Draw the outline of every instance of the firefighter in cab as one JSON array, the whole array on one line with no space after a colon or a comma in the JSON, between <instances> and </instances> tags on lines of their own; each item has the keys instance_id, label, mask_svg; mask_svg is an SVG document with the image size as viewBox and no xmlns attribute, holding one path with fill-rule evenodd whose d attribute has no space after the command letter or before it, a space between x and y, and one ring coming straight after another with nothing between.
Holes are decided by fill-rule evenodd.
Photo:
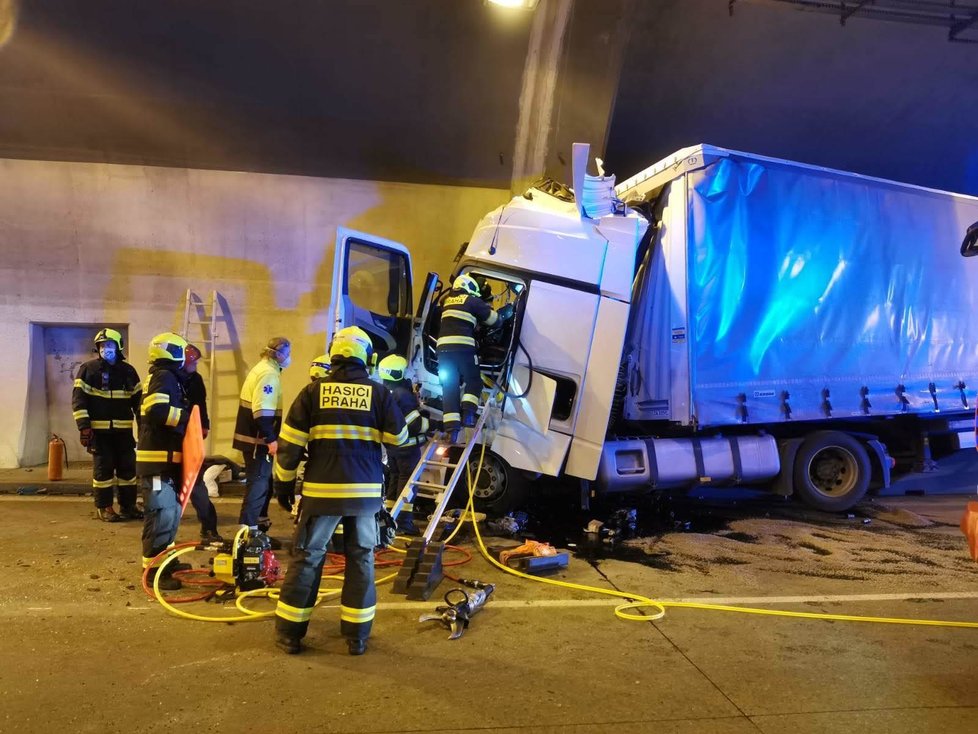
<instances>
[{"instance_id":1,"label":"firefighter in cab","mask_svg":"<svg viewBox=\"0 0 978 734\"><path fill-rule=\"evenodd\" d=\"M366 368L372 349L370 337L359 328L351 327L337 331L330 346L330 374L307 385L296 397L281 428L273 472L276 497L285 511L291 511L295 498L296 471L305 451L308 455L303 482L302 500L290 564L276 607L276 645L288 654L299 653L317 598L328 544L339 523L344 520L346 566L341 596L340 627L351 655L364 654L375 614L374 548L378 541L377 513L381 510L384 490L381 443L393 448L407 440L408 430L391 393L381 384L369 379Z\"/></svg>"},{"instance_id":2,"label":"firefighter in cab","mask_svg":"<svg viewBox=\"0 0 978 734\"><path fill-rule=\"evenodd\" d=\"M133 430L139 418L141 397L140 379L136 371L125 359L123 337L116 329L102 328L94 338L96 357L81 366L74 382L72 398L73 415L80 433L80 442L93 456L93 487L96 511L100 520L108 522L143 518L137 504L135 440ZM117 490L119 511L113 510L113 487Z\"/></svg>"},{"instance_id":3,"label":"firefighter in cab","mask_svg":"<svg viewBox=\"0 0 978 734\"><path fill-rule=\"evenodd\" d=\"M438 362L443 404L443 429L452 443L457 443L461 426L474 427L482 389L481 375L475 335L476 326L480 323L490 326L512 317L514 310L513 304L508 304L496 312L482 297L479 285L471 275L463 274L457 277L447 298L443 301L437 349Z\"/></svg>"}]
</instances>

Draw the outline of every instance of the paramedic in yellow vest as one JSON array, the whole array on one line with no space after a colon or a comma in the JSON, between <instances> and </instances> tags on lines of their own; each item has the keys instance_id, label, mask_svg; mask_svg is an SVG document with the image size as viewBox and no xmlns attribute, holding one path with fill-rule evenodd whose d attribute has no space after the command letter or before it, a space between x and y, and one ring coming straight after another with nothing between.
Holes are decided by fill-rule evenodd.
<instances>
[{"instance_id":1,"label":"paramedic in yellow vest","mask_svg":"<svg viewBox=\"0 0 978 734\"><path fill-rule=\"evenodd\" d=\"M246 489L238 521L254 531L260 529L266 533L270 524L267 515L271 494L272 457L276 454L282 411L282 398L280 374L291 363L291 345L286 337L272 337L262 351L260 360L251 370L244 381L239 398L239 406L232 446L243 453L246 476Z\"/></svg>"}]
</instances>

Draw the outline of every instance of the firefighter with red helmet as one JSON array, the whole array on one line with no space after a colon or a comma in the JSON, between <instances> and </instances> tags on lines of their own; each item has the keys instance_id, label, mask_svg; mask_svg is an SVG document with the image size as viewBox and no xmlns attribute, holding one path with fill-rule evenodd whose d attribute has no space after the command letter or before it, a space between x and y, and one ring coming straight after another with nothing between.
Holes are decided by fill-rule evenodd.
<instances>
[{"instance_id":1,"label":"firefighter with red helmet","mask_svg":"<svg viewBox=\"0 0 978 734\"><path fill-rule=\"evenodd\" d=\"M276 607L276 644L288 654L299 653L317 598L327 547L336 528L343 520L346 567L341 596L340 625L351 655L364 654L375 614L374 548L378 541L377 513L381 510L384 490L381 445L396 446L406 441L408 430L390 391L368 377L366 367L372 347L369 336L359 328L349 327L337 332L330 346L330 374L308 384L295 399L282 426L274 466L275 491L279 504L289 512L294 502L297 469L305 451L308 455L303 482L302 500L291 560Z\"/></svg>"},{"instance_id":2,"label":"firefighter with red helmet","mask_svg":"<svg viewBox=\"0 0 978 734\"><path fill-rule=\"evenodd\" d=\"M93 456L93 486L96 511L99 519L108 522L143 518L137 505L135 441L133 430L139 420L141 396L140 379L136 371L125 359L123 338L118 330L103 327L94 338L96 357L81 366L74 381L72 400L73 415L80 433L80 442ZM113 487L118 495L119 512L113 510Z\"/></svg>"}]
</instances>

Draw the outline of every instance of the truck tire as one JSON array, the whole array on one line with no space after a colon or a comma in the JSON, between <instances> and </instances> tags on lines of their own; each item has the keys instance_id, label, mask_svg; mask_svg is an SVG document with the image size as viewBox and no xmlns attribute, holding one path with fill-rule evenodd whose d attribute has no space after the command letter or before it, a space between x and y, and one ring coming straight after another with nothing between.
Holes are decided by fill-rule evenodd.
<instances>
[{"instance_id":1,"label":"truck tire","mask_svg":"<svg viewBox=\"0 0 978 734\"><path fill-rule=\"evenodd\" d=\"M845 511L861 500L867 492L871 477L871 465L867 450L861 442L848 434L836 431L821 431L812 434L805 439L795 457L793 476L795 493L810 507L829 512Z\"/></svg>"},{"instance_id":2,"label":"truck tire","mask_svg":"<svg viewBox=\"0 0 978 734\"><path fill-rule=\"evenodd\" d=\"M479 476L475 478L474 497L475 510L494 517L503 516L523 506L529 494L529 482L523 474L509 466L507 462L487 449ZM479 464L478 452L474 451L469 460L470 471L474 474ZM468 487L464 476L459 487L461 496L465 496Z\"/></svg>"}]
</instances>

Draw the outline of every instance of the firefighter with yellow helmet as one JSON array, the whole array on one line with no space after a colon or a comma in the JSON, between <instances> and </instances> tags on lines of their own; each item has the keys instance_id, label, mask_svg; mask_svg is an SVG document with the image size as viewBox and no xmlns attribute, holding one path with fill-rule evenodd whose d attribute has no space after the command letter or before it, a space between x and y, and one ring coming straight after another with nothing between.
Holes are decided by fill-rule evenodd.
<instances>
[{"instance_id":1,"label":"firefighter with yellow helmet","mask_svg":"<svg viewBox=\"0 0 978 734\"><path fill-rule=\"evenodd\" d=\"M141 519L142 515L137 506L135 441L133 430L139 419L141 396L140 379L136 371L125 359L122 334L115 329L102 328L94 338L96 357L81 366L74 381L72 397L73 416L79 430L80 442L93 456L93 489L97 516L106 523L127 519ZM120 511L113 510L113 487L117 492Z\"/></svg>"},{"instance_id":2,"label":"firefighter with yellow helmet","mask_svg":"<svg viewBox=\"0 0 978 734\"><path fill-rule=\"evenodd\" d=\"M350 327L337 331L330 346L330 374L307 385L295 399L282 426L274 466L274 487L279 504L289 512L295 500L296 471L305 451L308 455L303 482L303 496L289 568L276 607L276 645L289 654L299 653L316 602L329 540L343 520L346 567L341 596L340 627L352 656L364 653L375 613L374 548L378 539L377 513L381 510L384 489L381 444L396 446L407 440L407 427L390 391L368 377L366 368L372 348L369 336L359 328Z\"/></svg>"},{"instance_id":3,"label":"firefighter with yellow helmet","mask_svg":"<svg viewBox=\"0 0 978 734\"><path fill-rule=\"evenodd\" d=\"M142 539L142 556L143 568L147 567L153 558L174 543L181 512L178 498L182 471L182 442L190 414L190 407L178 372L184 364L188 344L184 338L174 333L162 333L153 338L149 347L149 374L142 400L139 439L136 451L136 472L140 479L145 517ZM175 590L181 587L181 582L170 575L181 566L171 562L159 580L160 589Z\"/></svg>"},{"instance_id":4,"label":"firefighter with yellow helmet","mask_svg":"<svg viewBox=\"0 0 978 734\"><path fill-rule=\"evenodd\" d=\"M378 365L378 374L384 384L391 392L404 417L408 430L408 440L400 446L388 448L387 453L390 472L386 492L388 501L396 500L421 457L421 448L426 441L429 428L428 418L422 414L420 405L411 383L406 376L408 364L404 357L394 354L384 358Z\"/></svg>"},{"instance_id":5,"label":"firefighter with yellow helmet","mask_svg":"<svg viewBox=\"0 0 978 734\"><path fill-rule=\"evenodd\" d=\"M476 325L480 323L490 326L513 315L514 308L511 303L496 311L481 297L481 290L475 278L468 274L460 274L453 283L453 287L442 304L439 336L437 340L437 353L443 405L443 428L456 443L461 425L474 426L482 389L481 374L475 336Z\"/></svg>"}]
</instances>

